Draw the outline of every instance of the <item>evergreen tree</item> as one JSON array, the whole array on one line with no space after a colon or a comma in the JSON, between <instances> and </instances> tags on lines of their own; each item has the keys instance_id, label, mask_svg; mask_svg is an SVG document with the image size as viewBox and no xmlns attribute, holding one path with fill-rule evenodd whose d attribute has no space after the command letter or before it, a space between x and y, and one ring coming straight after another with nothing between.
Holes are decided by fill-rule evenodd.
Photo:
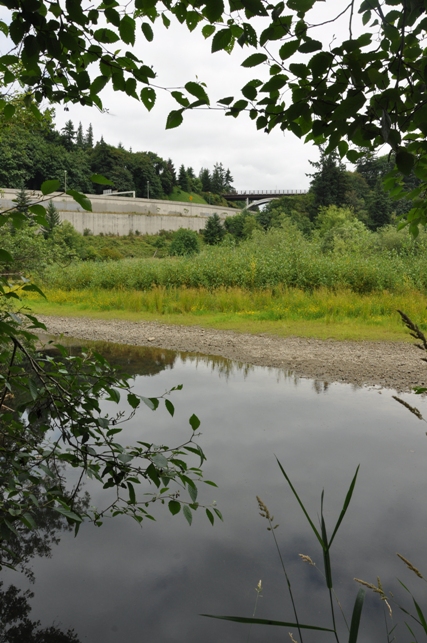
<instances>
[{"instance_id":1,"label":"evergreen tree","mask_svg":"<svg viewBox=\"0 0 427 643\"><path fill-rule=\"evenodd\" d=\"M329 154L322 153L320 161L316 163L310 162L317 170L314 174L310 175L312 179L310 188L310 192L314 194L314 209L312 213L313 217L317 216L318 211L320 207L327 207L330 205L335 205L339 207L346 205L347 201L347 193L350 187L345 165L341 163L335 153Z\"/></svg>"},{"instance_id":2,"label":"evergreen tree","mask_svg":"<svg viewBox=\"0 0 427 643\"><path fill-rule=\"evenodd\" d=\"M219 216L216 212L208 218L206 225L203 231L203 235L205 243L209 245L217 245L221 242L224 237L226 232Z\"/></svg>"},{"instance_id":3,"label":"evergreen tree","mask_svg":"<svg viewBox=\"0 0 427 643\"><path fill-rule=\"evenodd\" d=\"M172 178L173 186L177 184L177 179L175 167L171 159L169 158L166 163L168 171L170 174Z\"/></svg>"},{"instance_id":4,"label":"evergreen tree","mask_svg":"<svg viewBox=\"0 0 427 643\"><path fill-rule=\"evenodd\" d=\"M66 149L70 150L73 146L75 142L76 134L72 120L68 120L65 124L61 131L62 135L63 142Z\"/></svg>"},{"instance_id":5,"label":"evergreen tree","mask_svg":"<svg viewBox=\"0 0 427 643\"><path fill-rule=\"evenodd\" d=\"M59 214L52 200L50 200L47 208L46 209L46 217L47 225L42 227L42 232L45 239L49 238L52 234L55 228L55 227L59 226L61 222Z\"/></svg>"},{"instance_id":6,"label":"evergreen tree","mask_svg":"<svg viewBox=\"0 0 427 643\"><path fill-rule=\"evenodd\" d=\"M211 182L211 178L209 170L206 168L202 168L199 175L202 185L202 191L205 192L211 192L212 190Z\"/></svg>"},{"instance_id":7,"label":"evergreen tree","mask_svg":"<svg viewBox=\"0 0 427 643\"><path fill-rule=\"evenodd\" d=\"M378 178L375 187L368 200L368 206L369 220L368 224L371 229L375 230L390 223L393 206L392 201L388 193L385 192L380 178Z\"/></svg>"},{"instance_id":8,"label":"evergreen tree","mask_svg":"<svg viewBox=\"0 0 427 643\"><path fill-rule=\"evenodd\" d=\"M235 191L232 185L234 181L234 180L229 169L227 169L225 173L224 182L224 189L226 192L230 192Z\"/></svg>"},{"instance_id":9,"label":"evergreen tree","mask_svg":"<svg viewBox=\"0 0 427 643\"><path fill-rule=\"evenodd\" d=\"M86 133L85 140L85 146L91 150L93 147L93 132L92 123L90 123Z\"/></svg>"},{"instance_id":10,"label":"evergreen tree","mask_svg":"<svg viewBox=\"0 0 427 643\"><path fill-rule=\"evenodd\" d=\"M211 177L211 191L216 194L221 194L226 190L224 189L225 183L225 171L222 163L215 163L213 171Z\"/></svg>"},{"instance_id":11,"label":"evergreen tree","mask_svg":"<svg viewBox=\"0 0 427 643\"><path fill-rule=\"evenodd\" d=\"M76 135L76 145L80 147L83 147L84 145L84 139L83 128L81 122L79 122L79 124Z\"/></svg>"},{"instance_id":12,"label":"evergreen tree","mask_svg":"<svg viewBox=\"0 0 427 643\"><path fill-rule=\"evenodd\" d=\"M186 192L189 192L189 181L187 173L183 164L180 167L179 171L178 180L178 184L181 189Z\"/></svg>"},{"instance_id":13,"label":"evergreen tree","mask_svg":"<svg viewBox=\"0 0 427 643\"><path fill-rule=\"evenodd\" d=\"M28 208L32 205L32 201L27 192L25 186L22 186L16 194L13 200L15 204L15 210L28 217Z\"/></svg>"}]
</instances>

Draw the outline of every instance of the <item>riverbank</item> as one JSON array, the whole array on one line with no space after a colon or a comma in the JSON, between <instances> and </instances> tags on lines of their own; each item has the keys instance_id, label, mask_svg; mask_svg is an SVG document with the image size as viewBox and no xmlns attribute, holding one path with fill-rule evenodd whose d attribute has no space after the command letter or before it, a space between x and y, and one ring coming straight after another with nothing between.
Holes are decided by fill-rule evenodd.
<instances>
[{"instance_id":1,"label":"riverbank","mask_svg":"<svg viewBox=\"0 0 427 643\"><path fill-rule=\"evenodd\" d=\"M220 356L237 361L255 365L285 369L297 376L329 382L343 382L358 386L374 386L394 389L398 391L408 391L417 386L427 385L427 364L420 359L424 355L413 345L402 342L342 341L292 337L278 337L262 333L257 335L210 329L194 326L165 325L157 322L116 320L62 317L38 316L51 334L90 340L142 346L147 345L173 350ZM402 338L408 332L402 328Z\"/></svg>"}]
</instances>

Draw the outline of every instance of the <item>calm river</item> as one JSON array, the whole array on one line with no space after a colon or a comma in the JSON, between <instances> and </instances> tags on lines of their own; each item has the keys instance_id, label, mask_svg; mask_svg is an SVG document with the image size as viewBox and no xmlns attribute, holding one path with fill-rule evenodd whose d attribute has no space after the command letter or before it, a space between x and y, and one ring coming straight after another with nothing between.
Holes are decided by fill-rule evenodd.
<instances>
[{"instance_id":1,"label":"calm river","mask_svg":"<svg viewBox=\"0 0 427 643\"><path fill-rule=\"evenodd\" d=\"M165 507L152 505L158 522L145 521L142 528L128 518L108 519L100 529L85 524L76 539L66 532L50 559L34 559L35 580L32 618L49 625L74 628L82 643L139 643L147 641L191 643L218 643L290 641L287 628L242 625L201 617L201 613L253 616L257 583L262 580L262 594L257 600L256 617L280 620L294 620L286 584L268 524L259 516L256 495L261 497L280 526L275 531L292 584L301 622L329 627L329 600L320 571L301 561L298 554L308 555L323 569L321 550L275 461L277 455L316 523L319 511L321 490L325 488L325 517L331 533L357 465L361 465L353 500L332 548L334 586L344 610L350 616L358 588L354 576L375 583L378 575L386 591L391 590L397 601L411 608L410 597L396 580L401 579L425 608L426 586L395 557L399 551L427 574L426 546L427 522L427 426L392 399L392 391L368 390L295 378L275 369L255 368L201 356L197 358L156 349L121 349L115 357L136 375L135 390L146 396L159 395L176 384L183 384L183 390L173 394L176 414L171 419L163 405L154 413L145 407L127 426L128 439L178 445L188 433L188 417L194 412L202 421L199 441L208 459L204 467L205 477L218 482L218 489L200 485L199 501L206 504L215 500L225 519L212 527L202 511L196 513L191 528L181 514L172 518ZM387 641L386 628L393 625L377 595L368 591L363 616L361 642ZM398 608L392 604L397 641L411 641ZM26 580L12 572L4 572L2 581L27 588ZM305 634L304 642L334 641L330 634ZM426 402L413 394L403 398L427 414ZM93 505L103 502L100 493L87 483Z\"/></svg>"}]
</instances>

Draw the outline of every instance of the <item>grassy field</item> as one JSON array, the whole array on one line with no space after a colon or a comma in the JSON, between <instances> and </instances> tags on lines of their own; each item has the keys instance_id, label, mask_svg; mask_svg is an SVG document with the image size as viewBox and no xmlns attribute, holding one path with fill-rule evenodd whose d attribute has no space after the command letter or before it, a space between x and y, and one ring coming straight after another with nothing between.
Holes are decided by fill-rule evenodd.
<instances>
[{"instance_id":1,"label":"grassy field","mask_svg":"<svg viewBox=\"0 0 427 643\"><path fill-rule=\"evenodd\" d=\"M205 246L199 254L190 257L140 258L100 261L74 261L65 266L53 264L34 277L46 293L48 302L33 294L27 294L25 301L38 313L133 319L148 319L177 324L194 325L253 333L271 333L283 336L293 335L339 339L404 340L408 337L396 309L404 310L422 329L427 329L427 238L416 245L405 238L406 246L392 247L377 235L369 234L332 252L322 250L322 239L306 238L292 225L266 233L254 232L251 238L238 245Z\"/></svg>"},{"instance_id":2,"label":"grassy field","mask_svg":"<svg viewBox=\"0 0 427 643\"><path fill-rule=\"evenodd\" d=\"M240 289L218 289L214 292L204 289L171 289L157 287L148 291L126 290L75 290L45 289L47 301L32 293L26 294L24 302L39 314L117 319L161 321L168 324L195 325L211 328L233 330L237 332L273 334L286 337L293 335L326 339L404 341L410 339L400 320L397 309L402 309L423 328L427 328L427 297L416 291L399 294L385 292L366 295L356 295L350 291L331 291L324 289L309 293L296 289L270 291L264 290L251 292Z\"/></svg>"}]
</instances>

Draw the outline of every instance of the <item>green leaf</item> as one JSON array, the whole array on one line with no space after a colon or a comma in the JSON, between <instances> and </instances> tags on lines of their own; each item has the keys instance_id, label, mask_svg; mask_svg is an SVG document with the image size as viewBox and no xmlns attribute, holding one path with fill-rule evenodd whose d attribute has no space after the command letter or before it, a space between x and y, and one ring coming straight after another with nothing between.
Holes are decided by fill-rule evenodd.
<instances>
[{"instance_id":1,"label":"green leaf","mask_svg":"<svg viewBox=\"0 0 427 643\"><path fill-rule=\"evenodd\" d=\"M9 263L13 261L13 258L11 254L5 250L4 249L0 249L0 262L4 262Z\"/></svg>"},{"instance_id":2,"label":"green leaf","mask_svg":"<svg viewBox=\"0 0 427 643\"><path fill-rule=\"evenodd\" d=\"M185 84L185 89L191 94L200 100L204 102L209 105L209 99L203 87L199 83L193 82L189 82Z\"/></svg>"},{"instance_id":3,"label":"green leaf","mask_svg":"<svg viewBox=\"0 0 427 643\"><path fill-rule=\"evenodd\" d=\"M214 508L214 511L215 513L221 521L223 521L223 517L221 512L216 508Z\"/></svg>"},{"instance_id":4,"label":"green leaf","mask_svg":"<svg viewBox=\"0 0 427 643\"><path fill-rule=\"evenodd\" d=\"M22 287L22 290L32 292L36 292L42 296L46 299L46 297L42 290L36 285L34 284L27 284Z\"/></svg>"},{"instance_id":5,"label":"green leaf","mask_svg":"<svg viewBox=\"0 0 427 643\"><path fill-rule=\"evenodd\" d=\"M231 29L227 28L228 29L222 29L216 32L212 40L212 45L211 49L212 53L214 53L221 50L225 50L230 44L232 40L232 33Z\"/></svg>"},{"instance_id":6,"label":"green leaf","mask_svg":"<svg viewBox=\"0 0 427 643\"><path fill-rule=\"evenodd\" d=\"M20 516L20 519L27 528L32 530L36 528L37 526L35 521L32 515L28 513L25 513Z\"/></svg>"},{"instance_id":7,"label":"green leaf","mask_svg":"<svg viewBox=\"0 0 427 643\"><path fill-rule=\"evenodd\" d=\"M130 504L136 504L136 497L134 488L132 484L133 483L127 482L127 485L129 493L129 500Z\"/></svg>"},{"instance_id":8,"label":"green leaf","mask_svg":"<svg viewBox=\"0 0 427 643\"><path fill-rule=\"evenodd\" d=\"M102 175L98 174L92 174L90 178L91 181L98 184L103 185L114 185L113 182L108 179Z\"/></svg>"},{"instance_id":9,"label":"green leaf","mask_svg":"<svg viewBox=\"0 0 427 643\"><path fill-rule=\"evenodd\" d=\"M334 119L347 119L357 114L360 109L365 105L366 99L362 91L358 92L349 96L343 100L333 112Z\"/></svg>"},{"instance_id":10,"label":"green leaf","mask_svg":"<svg viewBox=\"0 0 427 643\"><path fill-rule=\"evenodd\" d=\"M323 46L321 42L313 39L308 39L301 44L299 48L299 52L302 53L311 53L315 51L321 50Z\"/></svg>"},{"instance_id":11,"label":"green leaf","mask_svg":"<svg viewBox=\"0 0 427 643\"><path fill-rule=\"evenodd\" d=\"M313 532L318 540L323 550L327 549L327 543L324 542L319 532L315 526L308 513L306 509L298 495L290 480L277 457L276 458L277 462L281 470L283 475L288 483L303 512L307 519Z\"/></svg>"},{"instance_id":12,"label":"green leaf","mask_svg":"<svg viewBox=\"0 0 427 643\"><path fill-rule=\"evenodd\" d=\"M92 83L90 88L91 94L96 95L100 93L105 86L109 81L109 77L104 75L99 75L101 76L96 77Z\"/></svg>"},{"instance_id":13,"label":"green leaf","mask_svg":"<svg viewBox=\"0 0 427 643\"><path fill-rule=\"evenodd\" d=\"M48 180L42 183L41 187L41 191L43 195L47 195L60 190L60 184L59 180L55 179L56 180Z\"/></svg>"},{"instance_id":14,"label":"green leaf","mask_svg":"<svg viewBox=\"0 0 427 643\"><path fill-rule=\"evenodd\" d=\"M211 23L216 22L220 20L223 14L224 10L224 5L223 0L209 0L209 2L206 2L203 12L205 16Z\"/></svg>"},{"instance_id":15,"label":"green leaf","mask_svg":"<svg viewBox=\"0 0 427 643\"><path fill-rule=\"evenodd\" d=\"M9 103L4 107L3 112L4 117L6 120L10 120L14 115L15 113L15 106Z\"/></svg>"},{"instance_id":16,"label":"green leaf","mask_svg":"<svg viewBox=\"0 0 427 643\"><path fill-rule=\"evenodd\" d=\"M135 30L136 26L135 24L135 20L128 15L126 15L120 20L119 31L121 40L127 44L134 45L135 43Z\"/></svg>"},{"instance_id":17,"label":"green leaf","mask_svg":"<svg viewBox=\"0 0 427 643\"><path fill-rule=\"evenodd\" d=\"M148 42L152 42L154 37L153 31L149 23L145 22L141 24L141 29L145 37Z\"/></svg>"},{"instance_id":18,"label":"green leaf","mask_svg":"<svg viewBox=\"0 0 427 643\"><path fill-rule=\"evenodd\" d=\"M250 82L242 88L241 93L249 100L255 100L257 96L257 90L255 86Z\"/></svg>"},{"instance_id":19,"label":"green leaf","mask_svg":"<svg viewBox=\"0 0 427 643\"><path fill-rule=\"evenodd\" d=\"M94 39L101 43L108 44L114 43L120 40L119 36L111 30L107 28L102 28L94 31Z\"/></svg>"},{"instance_id":20,"label":"green leaf","mask_svg":"<svg viewBox=\"0 0 427 643\"><path fill-rule=\"evenodd\" d=\"M215 33L216 27L213 25L205 25L202 29L202 34L206 40L208 38L214 33Z\"/></svg>"},{"instance_id":21,"label":"green leaf","mask_svg":"<svg viewBox=\"0 0 427 643\"><path fill-rule=\"evenodd\" d=\"M150 111L154 106L156 99L156 93L154 89L150 87L146 87L141 90L140 96L143 103L147 110Z\"/></svg>"},{"instance_id":22,"label":"green leaf","mask_svg":"<svg viewBox=\"0 0 427 643\"><path fill-rule=\"evenodd\" d=\"M197 487L193 484L188 483L187 487L188 491L188 492L193 503L195 503L197 499L198 492Z\"/></svg>"},{"instance_id":23,"label":"green leaf","mask_svg":"<svg viewBox=\"0 0 427 643\"><path fill-rule=\"evenodd\" d=\"M329 543L329 547L330 547L340 526L342 522L351 500L354 490L359 470L360 466L359 464L356 471L349 488L345 499L344 504L337 522L330 540Z\"/></svg>"},{"instance_id":24,"label":"green leaf","mask_svg":"<svg viewBox=\"0 0 427 643\"><path fill-rule=\"evenodd\" d=\"M193 517L190 508L189 509L188 505L184 505L183 508L183 513L186 519L190 526L191 526Z\"/></svg>"},{"instance_id":25,"label":"green leaf","mask_svg":"<svg viewBox=\"0 0 427 643\"><path fill-rule=\"evenodd\" d=\"M266 54L256 53L250 56L241 63L242 68L243 67L250 68L256 66L265 62L268 58Z\"/></svg>"},{"instance_id":26,"label":"green leaf","mask_svg":"<svg viewBox=\"0 0 427 643\"><path fill-rule=\"evenodd\" d=\"M171 416L173 417L174 415L175 410L174 406L170 400L169 399L165 399L165 404L166 408Z\"/></svg>"},{"instance_id":27,"label":"green leaf","mask_svg":"<svg viewBox=\"0 0 427 643\"><path fill-rule=\"evenodd\" d=\"M291 40L293 41L289 41L282 45L279 51L280 59L285 60L292 56L298 49L300 44L300 40Z\"/></svg>"},{"instance_id":28,"label":"green leaf","mask_svg":"<svg viewBox=\"0 0 427 643\"><path fill-rule=\"evenodd\" d=\"M33 401L37 400L39 393L37 384L33 379L29 379L28 382L28 386L30 394L33 400Z\"/></svg>"},{"instance_id":29,"label":"green leaf","mask_svg":"<svg viewBox=\"0 0 427 643\"><path fill-rule=\"evenodd\" d=\"M46 213L46 208L43 206L39 204L34 204L28 208L29 211L34 214L38 216L45 217Z\"/></svg>"},{"instance_id":30,"label":"green leaf","mask_svg":"<svg viewBox=\"0 0 427 643\"><path fill-rule=\"evenodd\" d=\"M241 623L266 625L275 626L289 627L312 630L328 632L335 632L332 629L292 622L288 622L276 621L267 619L251 618L242 617L226 616L219 616L208 614L200 614L201 616L218 619Z\"/></svg>"},{"instance_id":31,"label":"green leaf","mask_svg":"<svg viewBox=\"0 0 427 643\"><path fill-rule=\"evenodd\" d=\"M189 422L193 430L194 431L195 431L199 428L201 423L198 417L194 414L190 417Z\"/></svg>"},{"instance_id":32,"label":"green leaf","mask_svg":"<svg viewBox=\"0 0 427 643\"><path fill-rule=\"evenodd\" d=\"M183 121L183 117L182 114L183 110L181 109L179 110L174 110L170 112L167 118L166 127L166 129L172 129L177 127L180 126Z\"/></svg>"},{"instance_id":33,"label":"green leaf","mask_svg":"<svg viewBox=\"0 0 427 643\"><path fill-rule=\"evenodd\" d=\"M90 200L83 194L75 190L70 189L72 190L67 190L66 194L72 197L84 210L88 211L92 211L92 205Z\"/></svg>"},{"instance_id":34,"label":"green leaf","mask_svg":"<svg viewBox=\"0 0 427 643\"><path fill-rule=\"evenodd\" d=\"M214 525L214 517L211 511L207 508L206 509L206 514L212 526Z\"/></svg>"},{"instance_id":35,"label":"green leaf","mask_svg":"<svg viewBox=\"0 0 427 643\"><path fill-rule=\"evenodd\" d=\"M226 97L217 101L219 105L220 104L228 106L233 102L234 98L234 97L230 96L232 97Z\"/></svg>"},{"instance_id":36,"label":"green leaf","mask_svg":"<svg viewBox=\"0 0 427 643\"><path fill-rule=\"evenodd\" d=\"M62 507L55 507L54 510L63 515L71 521L80 523L81 521L82 523L82 518L78 515L72 511L64 508Z\"/></svg>"},{"instance_id":37,"label":"green leaf","mask_svg":"<svg viewBox=\"0 0 427 643\"><path fill-rule=\"evenodd\" d=\"M416 160L414 155L409 152L404 148L399 148L396 157L396 164L400 172L406 175L410 174L414 166Z\"/></svg>"},{"instance_id":38,"label":"green leaf","mask_svg":"<svg viewBox=\"0 0 427 643\"><path fill-rule=\"evenodd\" d=\"M358 634L361 617L365 595L365 590L362 588L360 588L358 593L356 599L353 610L350 628L349 643L357 643Z\"/></svg>"},{"instance_id":39,"label":"green leaf","mask_svg":"<svg viewBox=\"0 0 427 643\"><path fill-rule=\"evenodd\" d=\"M158 467L162 469L167 469L169 465L169 463L167 459L164 455L160 453L157 453L151 458L153 463Z\"/></svg>"},{"instance_id":40,"label":"green leaf","mask_svg":"<svg viewBox=\"0 0 427 643\"><path fill-rule=\"evenodd\" d=\"M168 507L171 514L174 515L178 514L181 509L181 504L175 500L171 500L168 504Z\"/></svg>"}]
</instances>

